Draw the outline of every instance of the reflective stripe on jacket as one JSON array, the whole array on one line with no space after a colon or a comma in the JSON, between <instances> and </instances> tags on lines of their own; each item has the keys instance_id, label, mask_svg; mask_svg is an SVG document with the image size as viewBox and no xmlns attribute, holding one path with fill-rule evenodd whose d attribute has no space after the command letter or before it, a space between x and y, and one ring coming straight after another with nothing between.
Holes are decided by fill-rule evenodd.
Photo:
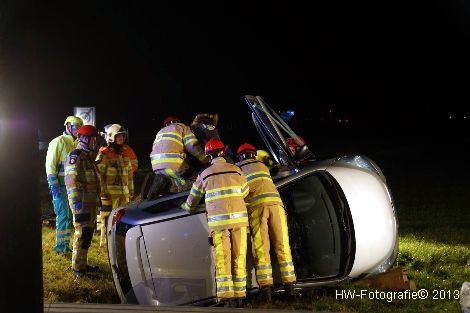
<instances>
[{"instance_id":1,"label":"reflective stripe on jacket","mask_svg":"<svg viewBox=\"0 0 470 313\"><path fill-rule=\"evenodd\" d=\"M77 143L72 136L65 133L55 138L49 143L47 151L46 158L45 166L46 170L47 178L49 185L56 185L65 186L64 178L65 174L65 165L67 158L68 154L75 148Z\"/></svg>"},{"instance_id":2,"label":"reflective stripe on jacket","mask_svg":"<svg viewBox=\"0 0 470 313\"><path fill-rule=\"evenodd\" d=\"M131 159L126 155L124 155L124 146L122 153L118 154L114 148L108 146L101 148L97 157L99 161L97 165L99 170L102 194L111 195L133 195L134 191L133 174Z\"/></svg>"},{"instance_id":3,"label":"reflective stripe on jacket","mask_svg":"<svg viewBox=\"0 0 470 313\"><path fill-rule=\"evenodd\" d=\"M198 175L197 179L193 185L185 206L189 210L194 210L204 195L207 214L208 225L210 230L229 229L248 225L248 215L245 204L244 199L248 194L249 190L244 174L238 166L228 163L223 157L219 157L212 160L212 164Z\"/></svg>"},{"instance_id":4,"label":"reflective stripe on jacket","mask_svg":"<svg viewBox=\"0 0 470 313\"><path fill-rule=\"evenodd\" d=\"M272 180L269 170L265 164L259 161L250 159L237 163L245 175L249 186L249 194L247 198L247 207L250 212L262 205L276 204L283 205L282 199L281 199L277 189Z\"/></svg>"},{"instance_id":5,"label":"reflective stripe on jacket","mask_svg":"<svg viewBox=\"0 0 470 313\"><path fill-rule=\"evenodd\" d=\"M72 211L77 210L88 210L90 206L95 206L99 203L100 185L98 170L90 152L79 149L74 149L69 155L66 163L65 172L65 181L69 201Z\"/></svg>"},{"instance_id":6,"label":"reflective stripe on jacket","mask_svg":"<svg viewBox=\"0 0 470 313\"><path fill-rule=\"evenodd\" d=\"M181 123L174 123L162 128L157 134L153 144L152 151L150 155L152 167L153 171L160 169L170 168L179 174L185 171L188 167L186 160L186 152L187 152L199 159L203 163L208 163L208 160L204 153L195 135L189 127Z\"/></svg>"}]
</instances>

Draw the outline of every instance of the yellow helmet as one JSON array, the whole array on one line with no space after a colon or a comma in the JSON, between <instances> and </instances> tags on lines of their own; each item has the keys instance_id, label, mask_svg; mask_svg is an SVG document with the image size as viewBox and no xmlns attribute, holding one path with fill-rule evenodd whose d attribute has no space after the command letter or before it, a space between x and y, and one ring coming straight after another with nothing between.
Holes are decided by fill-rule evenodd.
<instances>
[{"instance_id":1,"label":"yellow helmet","mask_svg":"<svg viewBox=\"0 0 470 313\"><path fill-rule=\"evenodd\" d=\"M68 116L65 121L64 124L65 127L67 124L68 123L77 125L82 126L83 124L83 122L81 118L76 116Z\"/></svg>"},{"instance_id":2,"label":"yellow helmet","mask_svg":"<svg viewBox=\"0 0 470 313\"><path fill-rule=\"evenodd\" d=\"M262 162L269 168L271 168L272 167L274 163L272 159L270 153L265 150L257 150L256 154L256 158L257 160Z\"/></svg>"}]
</instances>

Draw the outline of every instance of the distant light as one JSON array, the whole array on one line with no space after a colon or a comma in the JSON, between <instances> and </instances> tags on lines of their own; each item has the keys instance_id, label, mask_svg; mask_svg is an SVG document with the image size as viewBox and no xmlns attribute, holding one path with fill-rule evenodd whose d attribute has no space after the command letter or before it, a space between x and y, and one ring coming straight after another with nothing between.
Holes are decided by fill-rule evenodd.
<instances>
[{"instance_id":1,"label":"distant light","mask_svg":"<svg viewBox=\"0 0 470 313\"><path fill-rule=\"evenodd\" d=\"M340 122L338 123L342 123L342 120L341 119L337 120Z\"/></svg>"},{"instance_id":2,"label":"distant light","mask_svg":"<svg viewBox=\"0 0 470 313\"><path fill-rule=\"evenodd\" d=\"M452 119L452 116L449 116L449 119Z\"/></svg>"},{"instance_id":3,"label":"distant light","mask_svg":"<svg viewBox=\"0 0 470 313\"><path fill-rule=\"evenodd\" d=\"M463 118L466 119L468 117L464 116Z\"/></svg>"},{"instance_id":4,"label":"distant light","mask_svg":"<svg viewBox=\"0 0 470 313\"><path fill-rule=\"evenodd\" d=\"M294 116L295 115L295 111L289 110L285 113L290 116Z\"/></svg>"},{"instance_id":5,"label":"distant light","mask_svg":"<svg viewBox=\"0 0 470 313\"><path fill-rule=\"evenodd\" d=\"M347 118L345 121L347 124L349 122Z\"/></svg>"}]
</instances>

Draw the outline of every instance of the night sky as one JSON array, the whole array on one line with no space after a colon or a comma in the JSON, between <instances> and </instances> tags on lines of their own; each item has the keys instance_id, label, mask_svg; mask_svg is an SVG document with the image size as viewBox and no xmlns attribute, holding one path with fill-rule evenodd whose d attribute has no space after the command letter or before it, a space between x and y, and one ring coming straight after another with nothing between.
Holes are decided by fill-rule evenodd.
<instances>
[{"instance_id":1,"label":"night sky","mask_svg":"<svg viewBox=\"0 0 470 313\"><path fill-rule=\"evenodd\" d=\"M398 138L412 134L422 135L453 131L452 136L467 136L470 117L468 88L470 64L470 4L463 1L343 2L332 1L286 2L280 4L256 5L249 1L239 1L233 4L199 2L153 1L145 4L130 2L125 4L112 1L54 1L7 1L0 7L4 12L1 33L3 102L26 107L36 120L42 139L49 140L61 131L64 118L71 113L74 106L96 106L98 127L117 122L128 126L133 137L151 143L166 114L176 114L189 123L198 112L216 112L220 114L220 126L228 141L236 143L250 139L253 130L243 98L245 94L259 95L277 110L294 109L297 115L292 126L299 125L298 133L311 141L344 131L346 126L337 124L338 119L348 118L348 130Z\"/></svg>"}]
</instances>

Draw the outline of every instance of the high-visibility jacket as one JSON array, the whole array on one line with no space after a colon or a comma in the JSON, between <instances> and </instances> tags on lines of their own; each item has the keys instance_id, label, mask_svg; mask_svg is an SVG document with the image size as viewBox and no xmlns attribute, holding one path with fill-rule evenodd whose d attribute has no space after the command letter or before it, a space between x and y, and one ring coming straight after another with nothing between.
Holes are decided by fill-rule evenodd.
<instances>
[{"instance_id":1,"label":"high-visibility jacket","mask_svg":"<svg viewBox=\"0 0 470 313\"><path fill-rule=\"evenodd\" d=\"M248 226L248 215L244 199L248 195L249 191L245 176L238 166L228 163L223 157L217 157L212 160L211 165L201 172L198 176L192 187L191 191L184 206L183 207L188 210L194 210L204 195L207 214L208 225L210 230L215 230L228 229L245 226Z\"/></svg>"},{"instance_id":2,"label":"high-visibility jacket","mask_svg":"<svg viewBox=\"0 0 470 313\"><path fill-rule=\"evenodd\" d=\"M247 159L237 164L245 174L249 188L249 194L246 200L248 211L251 212L259 207L263 205L275 204L284 205L278 191L272 180L269 170L265 164L257 160Z\"/></svg>"},{"instance_id":3,"label":"high-visibility jacket","mask_svg":"<svg viewBox=\"0 0 470 313\"><path fill-rule=\"evenodd\" d=\"M150 155L152 167L153 171L169 168L174 170L179 175L185 172L189 167L186 154L187 152L199 159L203 163L208 163L208 159L205 155L196 137L192 131L188 126L181 123L174 123L162 128L157 134L153 144L152 151Z\"/></svg>"},{"instance_id":4,"label":"high-visibility jacket","mask_svg":"<svg viewBox=\"0 0 470 313\"><path fill-rule=\"evenodd\" d=\"M96 208L99 204L100 186L100 180L97 166L91 152L84 150L79 147L71 152L68 157L65 170L65 180L69 202L71 208L74 215L74 223L81 225L87 225L95 218L90 214L94 212L96 216Z\"/></svg>"},{"instance_id":5,"label":"high-visibility jacket","mask_svg":"<svg viewBox=\"0 0 470 313\"><path fill-rule=\"evenodd\" d=\"M119 153L111 146L101 148L97 157L97 165L99 170L102 194L113 196L114 195L133 195L134 193L133 173L131 160L129 156L129 149L124 144L122 153Z\"/></svg>"},{"instance_id":6,"label":"high-visibility jacket","mask_svg":"<svg viewBox=\"0 0 470 313\"><path fill-rule=\"evenodd\" d=\"M63 134L55 138L49 143L47 152L45 165L46 169L47 179L49 185L58 185L65 188L64 176L65 178L65 163L67 159L68 154L76 147L77 143L72 136L64 132Z\"/></svg>"}]
</instances>

